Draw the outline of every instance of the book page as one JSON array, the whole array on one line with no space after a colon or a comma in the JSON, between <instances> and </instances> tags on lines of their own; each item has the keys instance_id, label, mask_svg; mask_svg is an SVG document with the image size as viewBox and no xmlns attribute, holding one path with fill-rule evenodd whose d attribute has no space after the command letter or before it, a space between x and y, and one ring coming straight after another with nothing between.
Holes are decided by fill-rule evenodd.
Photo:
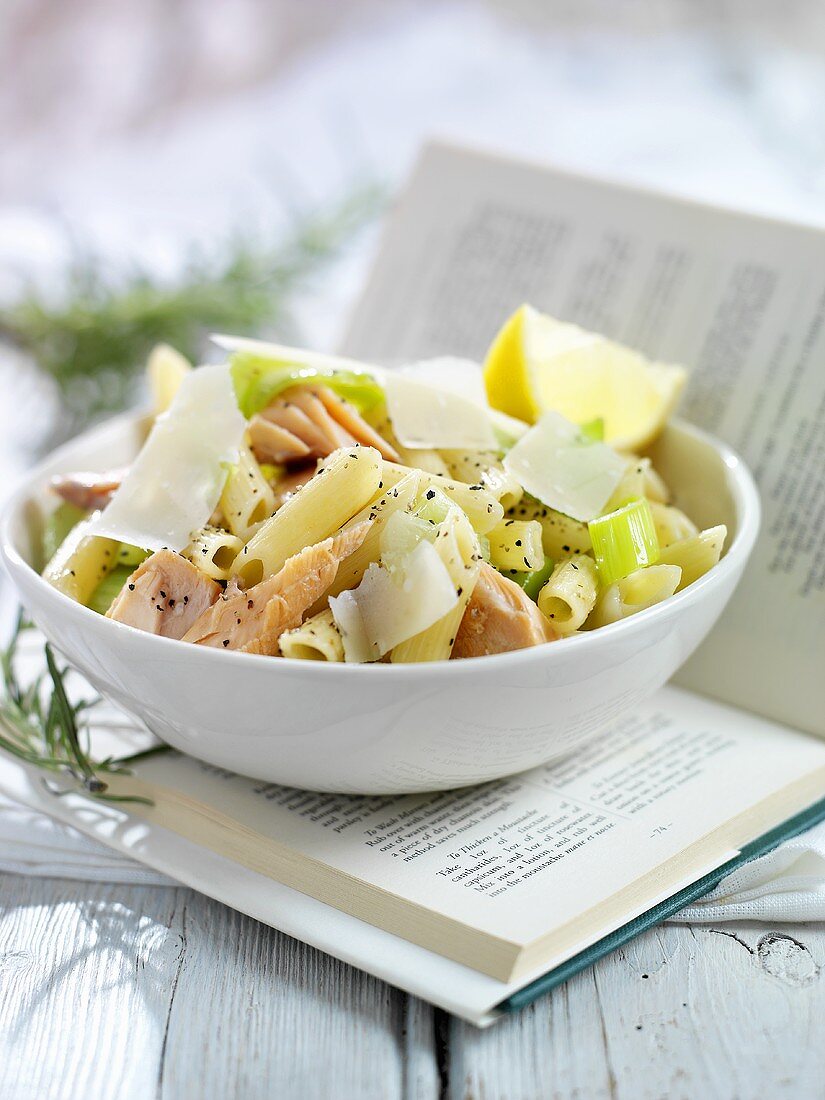
<instances>
[{"instance_id":1,"label":"book page","mask_svg":"<svg viewBox=\"0 0 825 1100\"><path fill-rule=\"evenodd\" d=\"M238 825L376 888L511 944L524 945L571 920L672 859L713 830L803 777L819 772L817 793L825 787L825 746L814 740L670 687L573 756L515 777L462 790L407 796L352 796L308 792L257 782L182 756L153 758L135 767L135 778L177 792L232 819ZM302 889L300 862L294 879L286 884ZM662 899L645 897L641 910ZM254 838L247 838L245 848L254 855ZM375 923L385 928L377 905ZM719 864L731 853L720 848ZM755 836L778 823L770 820ZM664 882L662 898L673 890Z\"/></svg>"},{"instance_id":2,"label":"book page","mask_svg":"<svg viewBox=\"0 0 825 1100\"><path fill-rule=\"evenodd\" d=\"M683 684L799 728L825 735L825 332L825 231L717 209L453 147L433 146L426 149L395 214L342 350L348 355L387 364L449 353L481 358L502 321L523 302L623 342L658 359L686 364L692 372L680 414L729 442L749 463L759 485L765 514L761 536L748 572L716 630L678 677Z\"/></svg>"}]
</instances>

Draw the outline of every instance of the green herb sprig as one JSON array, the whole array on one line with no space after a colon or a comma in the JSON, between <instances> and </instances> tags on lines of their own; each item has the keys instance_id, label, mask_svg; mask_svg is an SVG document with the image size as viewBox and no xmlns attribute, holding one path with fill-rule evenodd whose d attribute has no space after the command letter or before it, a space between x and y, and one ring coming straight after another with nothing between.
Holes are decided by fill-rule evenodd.
<instances>
[{"instance_id":1,"label":"green herb sprig","mask_svg":"<svg viewBox=\"0 0 825 1100\"><path fill-rule=\"evenodd\" d=\"M63 408L61 428L67 437L94 420L126 407L132 400L149 351L156 343L168 342L193 361L200 357L209 331L227 331L253 335L265 329L289 335L294 298L380 209L383 193L379 186L362 186L325 211L299 215L287 238L277 241L240 233L227 242L218 256L193 251L177 281L165 284L141 270L115 276L98 257L83 254L69 266L60 295L51 297L31 286L15 303L0 309L0 337L30 357L36 368L55 381Z\"/></svg>"},{"instance_id":2,"label":"green herb sprig","mask_svg":"<svg viewBox=\"0 0 825 1100\"><path fill-rule=\"evenodd\" d=\"M17 678L16 661L21 636L33 626L24 619L21 611L9 643L0 652L0 675L2 679L0 702L0 748L26 763L48 772L70 777L74 782L67 788L49 788L53 793L62 795L76 791L106 802L134 802L152 805L151 800L141 796L111 794L102 775L129 775L131 765L143 759L168 751L165 744L123 757L108 757L100 761L93 761L85 744L86 740L85 714L100 701L99 697L71 702L65 684L67 670L60 669L50 645L44 646L47 671L24 687Z\"/></svg>"}]
</instances>

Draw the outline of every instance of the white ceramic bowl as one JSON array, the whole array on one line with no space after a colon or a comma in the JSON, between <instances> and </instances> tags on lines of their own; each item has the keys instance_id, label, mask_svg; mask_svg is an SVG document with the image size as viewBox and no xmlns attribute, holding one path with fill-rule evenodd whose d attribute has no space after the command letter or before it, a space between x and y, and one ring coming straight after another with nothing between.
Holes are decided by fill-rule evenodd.
<instances>
[{"instance_id":1,"label":"white ceramic bowl","mask_svg":"<svg viewBox=\"0 0 825 1100\"><path fill-rule=\"evenodd\" d=\"M474 783L521 771L566 753L657 690L692 653L717 620L741 576L758 532L760 508L756 489L742 461L726 447L684 423L669 426L650 454L674 492L676 501L703 527L725 522L729 528L728 552L711 572L666 602L618 623L562 641L497 656L420 665L346 666L237 654L156 637L99 616L52 589L36 572L46 481L54 473L80 469L102 470L129 462L140 444L144 425L138 416L115 419L63 447L29 475L6 506L0 529L0 552L27 609L53 645L105 695L142 719L162 739L186 753L259 779L313 789L365 793L435 790Z\"/></svg>"}]
</instances>

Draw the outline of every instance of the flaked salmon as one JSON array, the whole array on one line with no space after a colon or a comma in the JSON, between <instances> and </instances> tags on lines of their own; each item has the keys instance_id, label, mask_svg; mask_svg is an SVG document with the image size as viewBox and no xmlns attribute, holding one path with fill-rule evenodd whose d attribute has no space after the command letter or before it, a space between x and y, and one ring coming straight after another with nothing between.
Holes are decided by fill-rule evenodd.
<instances>
[{"instance_id":1,"label":"flaked salmon","mask_svg":"<svg viewBox=\"0 0 825 1100\"><path fill-rule=\"evenodd\" d=\"M260 414L256 414L250 421L247 430L251 449L259 462L279 464L290 461L304 459L310 456L310 447L298 436L280 424L275 423Z\"/></svg>"},{"instance_id":2,"label":"flaked salmon","mask_svg":"<svg viewBox=\"0 0 825 1100\"><path fill-rule=\"evenodd\" d=\"M202 573L187 559L169 550L160 550L151 555L133 572L107 612L107 617L157 635L180 639L221 594L220 586Z\"/></svg>"},{"instance_id":3,"label":"flaked salmon","mask_svg":"<svg viewBox=\"0 0 825 1100\"><path fill-rule=\"evenodd\" d=\"M124 468L103 473L80 472L52 477L49 485L50 489L65 501L82 510L95 511L106 506L114 493L119 487L125 472Z\"/></svg>"},{"instance_id":4,"label":"flaked salmon","mask_svg":"<svg viewBox=\"0 0 825 1100\"><path fill-rule=\"evenodd\" d=\"M457 632L451 656L455 658L475 657L526 648L540 643L556 640L558 635L548 620L517 584L504 577L488 564L484 563Z\"/></svg>"},{"instance_id":5,"label":"flaked salmon","mask_svg":"<svg viewBox=\"0 0 825 1100\"><path fill-rule=\"evenodd\" d=\"M360 546L370 525L368 520L351 529L306 548L289 558L281 570L240 594L222 598L206 609L185 635L183 640L214 647L268 655L278 655L278 640L283 632L300 625L305 612L330 586L336 575L340 562Z\"/></svg>"},{"instance_id":6,"label":"flaked salmon","mask_svg":"<svg viewBox=\"0 0 825 1100\"><path fill-rule=\"evenodd\" d=\"M394 447L378 432L364 420L352 404L342 398L326 386L317 386L309 388L329 415L357 443L376 448L382 456L389 461L400 462L400 458Z\"/></svg>"},{"instance_id":7,"label":"flaked salmon","mask_svg":"<svg viewBox=\"0 0 825 1100\"><path fill-rule=\"evenodd\" d=\"M280 395L256 417L250 425L250 439L253 451L260 461L290 462L303 457L324 458L340 447L361 444L375 447L387 459L398 462L398 455L394 448L362 418L355 408L324 386L293 386ZM261 420L276 427L285 434L282 438L282 450L277 458L267 457L274 453L273 434L268 437L260 422ZM288 452L296 439L307 448L302 454ZM252 424L256 424L256 432L252 431Z\"/></svg>"}]
</instances>

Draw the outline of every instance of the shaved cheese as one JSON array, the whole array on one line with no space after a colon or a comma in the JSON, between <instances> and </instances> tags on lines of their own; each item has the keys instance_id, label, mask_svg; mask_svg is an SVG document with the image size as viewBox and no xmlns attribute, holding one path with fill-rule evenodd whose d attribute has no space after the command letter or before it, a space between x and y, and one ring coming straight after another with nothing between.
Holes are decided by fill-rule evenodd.
<instances>
[{"instance_id":1,"label":"shaved cheese","mask_svg":"<svg viewBox=\"0 0 825 1100\"><path fill-rule=\"evenodd\" d=\"M93 523L93 532L146 549L183 550L191 542L193 533L206 525L219 500L229 466L237 461L246 423L237 406L229 369L225 364L199 368L184 377L167 413L158 418L144 446L106 508Z\"/></svg>"},{"instance_id":2,"label":"shaved cheese","mask_svg":"<svg viewBox=\"0 0 825 1100\"><path fill-rule=\"evenodd\" d=\"M455 606L458 598L449 572L432 544L422 540L407 558L403 569L396 569L394 577L382 566L372 563L357 588L330 599L329 604L342 637L346 661L360 663L378 660L397 645L431 626Z\"/></svg>"},{"instance_id":3,"label":"shaved cheese","mask_svg":"<svg viewBox=\"0 0 825 1100\"><path fill-rule=\"evenodd\" d=\"M384 373L382 377L388 411L394 433L402 445L411 448L465 448L471 450L496 449L497 441L486 404L480 367L468 361L447 358L427 361Z\"/></svg>"},{"instance_id":4,"label":"shaved cheese","mask_svg":"<svg viewBox=\"0 0 825 1100\"><path fill-rule=\"evenodd\" d=\"M481 365L473 360L450 356L443 356L407 364L397 369L398 373L443 392L451 393L488 411L488 403Z\"/></svg>"},{"instance_id":5,"label":"shaved cheese","mask_svg":"<svg viewBox=\"0 0 825 1100\"><path fill-rule=\"evenodd\" d=\"M588 521L601 514L627 467L629 461L604 443L583 443L577 427L556 412L549 412L516 443L503 460L504 467L529 493L546 505L576 520Z\"/></svg>"}]
</instances>

